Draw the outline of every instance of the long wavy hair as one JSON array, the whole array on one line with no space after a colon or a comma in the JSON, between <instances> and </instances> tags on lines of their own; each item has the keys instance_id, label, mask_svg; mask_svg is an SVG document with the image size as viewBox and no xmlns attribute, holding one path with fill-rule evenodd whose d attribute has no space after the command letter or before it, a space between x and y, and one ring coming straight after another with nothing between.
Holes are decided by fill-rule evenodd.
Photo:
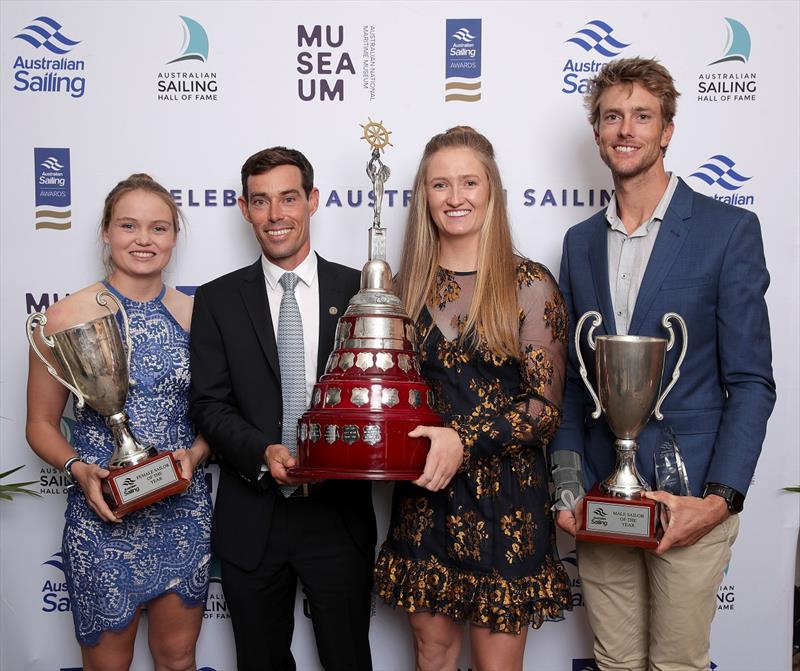
<instances>
[{"instance_id":1,"label":"long wavy hair","mask_svg":"<svg viewBox=\"0 0 800 671\"><path fill-rule=\"evenodd\" d=\"M460 344L474 345L482 340L493 353L519 358L519 324L515 253L512 240L504 192L492 145L486 137L469 126L456 126L432 138L426 145L415 179L397 281L397 291L412 319L417 320L433 289L439 265L440 242L437 228L431 216L426 191L426 175L432 156L440 150L448 148L469 148L485 168L490 188L489 199L480 237L476 283Z\"/></svg>"}]
</instances>

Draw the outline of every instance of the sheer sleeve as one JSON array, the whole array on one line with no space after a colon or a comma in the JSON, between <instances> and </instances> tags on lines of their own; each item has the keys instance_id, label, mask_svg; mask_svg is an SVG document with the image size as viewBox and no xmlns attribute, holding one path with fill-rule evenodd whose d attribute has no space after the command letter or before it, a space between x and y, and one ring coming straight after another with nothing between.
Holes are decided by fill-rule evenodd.
<instances>
[{"instance_id":1,"label":"sheer sleeve","mask_svg":"<svg viewBox=\"0 0 800 671\"><path fill-rule=\"evenodd\" d=\"M526 259L518 267L520 327L520 354L521 382L517 395L501 394L493 400L493 410L472 418L480 421L459 421L452 426L459 433L465 448L465 465L471 457L484 457L519 449L524 445L546 446L555 434L560 422L566 365L568 324L566 308L556 283L547 267Z\"/></svg>"}]
</instances>

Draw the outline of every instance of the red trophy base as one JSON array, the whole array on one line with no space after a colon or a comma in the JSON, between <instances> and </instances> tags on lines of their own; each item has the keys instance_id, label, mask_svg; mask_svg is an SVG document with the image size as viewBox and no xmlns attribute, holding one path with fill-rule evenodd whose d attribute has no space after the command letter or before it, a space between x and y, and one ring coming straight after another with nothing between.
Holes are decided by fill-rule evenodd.
<instances>
[{"instance_id":1,"label":"red trophy base","mask_svg":"<svg viewBox=\"0 0 800 671\"><path fill-rule=\"evenodd\" d=\"M596 484L584 498L582 512L576 540L627 545L654 549L658 546L657 503L645 497L629 499L604 494Z\"/></svg>"},{"instance_id":2,"label":"red trophy base","mask_svg":"<svg viewBox=\"0 0 800 671\"><path fill-rule=\"evenodd\" d=\"M172 495L186 491L192 482L181 477L180 468L171 452L159 454L135 465L110 471L112 472L102 483L103 497L115 515L120 516L133 512Z\"/></svg>"},{"instance_id":3,"label":"red trophy base","mask_svg":"<svg viewBox=\"0 0 800 671\"><path fill-rule=\"evenodd\" d=\"M422 423L419 418L398 417L394 418L388 413L366 413L356 416L350 415L347 419L338 421L329 416L318 423L314 423L315 415L305 416L301 422L307 422L305 430L301 426L298 450L298 466L289 470L291 477L307 479L341 479L364 480L416 480L422 475L430 443L427 437L411 438L406 434ZM425 417L425 425L441 426L441 419L437 416Z\"/></svg>"}]
</instances>

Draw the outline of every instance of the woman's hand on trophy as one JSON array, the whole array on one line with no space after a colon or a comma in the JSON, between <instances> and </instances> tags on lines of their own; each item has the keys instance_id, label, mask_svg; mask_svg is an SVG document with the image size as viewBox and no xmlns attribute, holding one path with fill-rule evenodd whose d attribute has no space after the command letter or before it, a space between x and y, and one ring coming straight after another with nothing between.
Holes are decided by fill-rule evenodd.
<instances>
[{"instance_id":1,"label":"woman's hand on trophy","mask_svg":"<svg viewBox=\"0 0 800 671\"><path fill-rule=\"evenodd\" d=\"M102 482L111 472L95 464L88 464L81 461L74 464L71 469L71 473L83 492L91 509L102 519L107 522L117 523L121 522L121 518L117 517L111 510L105 501L102 494Z\"/></svg>"},{"instance_id":2,"label":"woman's hand on trophy","mask_svg":"<svg viewBox=\"0 0 800 671\"><path fill-rule=\"evenodd\" d=\"M208 459L210 455L210 448L207 442L199 435L189 449L179 449L174 451L173 455L179 466L181 471L181 478L190 480L195 469L198 465Z\"/></svg>"},{"instance_id":3,"label":"woman's hand on trophy","mask_svg":"<svg viewBox=\"0 0 800 671\"><path fill-rule=\"evenodd\" d=\"M431 446L426 459L424 470L420 478L412 483L431 491L438 491L446 487L461 465L464 458L464 449L458 433L452 428L444 427L418 426L407 435L412 438L425 437L430 438Z\"/></svg>"}]
</instances>

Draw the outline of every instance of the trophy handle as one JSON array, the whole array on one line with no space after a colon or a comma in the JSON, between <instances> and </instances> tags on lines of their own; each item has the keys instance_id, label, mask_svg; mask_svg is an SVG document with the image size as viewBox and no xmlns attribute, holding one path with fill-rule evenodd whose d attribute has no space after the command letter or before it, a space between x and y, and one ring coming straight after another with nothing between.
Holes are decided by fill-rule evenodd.
<instances>
[{"instance_id":1,"label":"trophy handle","mask_svg":"<svg viewBox=\"0 0 800 671\"><path fill-rule=\"evenodd\" d=\"M135 386L135 380L130 376L131 366L131 362L132 344L130 336L129 320L125 309L121 301L112 293L105 289L102 289L96 295L96 300L99 305L106 308L113 314L107 303L106 298L111 299L117 306L122 318L124 328L124 332L123 336L125 340L126 348L127 368L130 386Z\"/></svg>"},{"instance_id":2,"label":"trophy handle","mask_svg":"<svg viewBox=\"0 0 800 671\"><path fill-rule=\"evenodd\" d=\"M654 414L657 420L662 420L663 416L660 410L661 405L679 378L680 376L680 367L684 359L687 350L688 338L687 328L684 319L677 313L671 312L665 314L662 318L662 326L669 332L669 340L666 349L669 352L675 344L675 336L673 331L671 322L673 319L678 322L682 332L682 348L673 372L671 377L671 381L659 397L655 407Z\"/></svg>"},{"instance_id":3,"label":"trophy handle","mask_svg":"<svg viewBox=\"0 0 800 671\"><path fill-rule=\"evenodd\" d=\"M575 332L575 343L576 351L579 362L579 372L582 379L596 405L595 409L592 413L592 418L597 419L602 414L602 407L599 399L588 379L588 373L581 352L580 335L584 323L588 318L593 317L593 322L587 334L587 341L592 350L597 349L593 335L594 330L602 324L602 317L598 311L587 311L578 321Z\"/></svg>"},{"instance_id":4,"label":"trophy handle","mask_svg":"<svg viewBox=\"0 0 800 671\"><path fill-rule=\"evenodd\" d=\"M45 345L51 349L55 349L55 340L51 337L46 336L44 332L44 327L47 322L46 314L37 312L29 316L26 322L26 332L27 338L32 349L48 370L49 374L63 385L74 394L77 400L77 406L80 410L84 405L84 396L78 389L59 375L57 371L43 355L39 349L34 339L33 334L38 325L40 332L40 336Z\"/></svg>"}]
</instances>

